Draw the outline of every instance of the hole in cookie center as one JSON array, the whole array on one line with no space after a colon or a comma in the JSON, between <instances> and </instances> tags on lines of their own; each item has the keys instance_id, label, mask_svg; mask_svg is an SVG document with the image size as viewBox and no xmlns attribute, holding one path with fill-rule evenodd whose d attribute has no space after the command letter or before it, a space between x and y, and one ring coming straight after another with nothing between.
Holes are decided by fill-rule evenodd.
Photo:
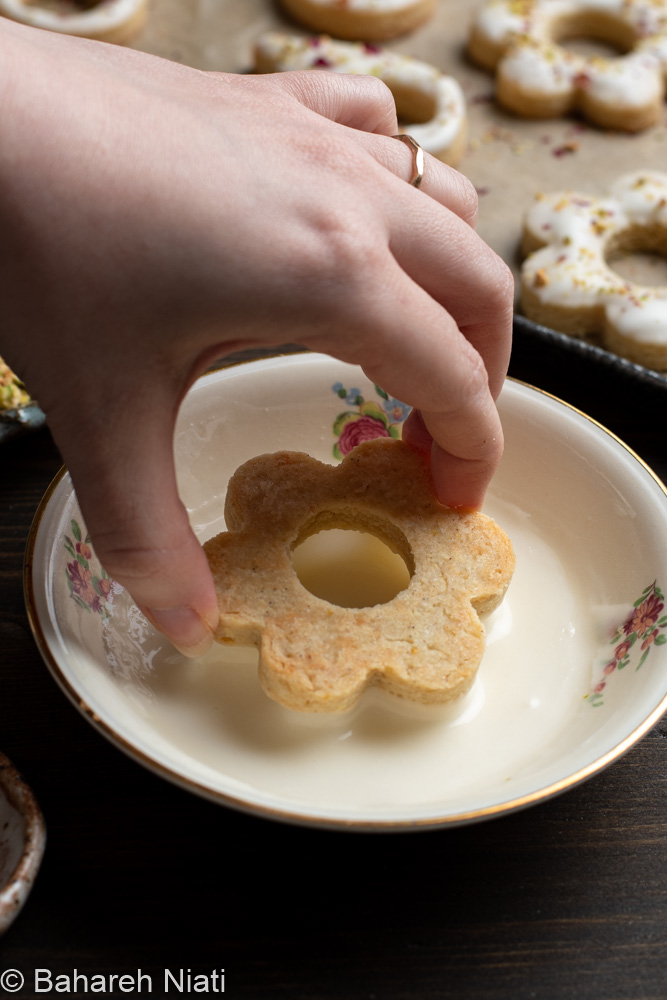
<instances>
[{"instance_id":1,"label":"hole in cookie center","mask_svg":"<svg viewBox=\"0 0 667 1000\"><path fill-rule=\"evenodd\" d=\"M560 19L553 32L553 40L567 51L587 59L612 59L627 53L633 48L635 40L629 34L628 26L611 17L605 17L602 12L584 12Z\"/></svg>"},{"instance_id":2,"label":"hole in cookie center","mask_svg":"<svg viewBox=\"0 0 667 1000\"><path fill-rule=\"evenodd\" d=\"M638 229L621 233L611 246L607 247L606 258L607 265L625 280L644 286L667 286L667 232L660 229L644 230Z\"/></svg>"},{"instance_id":3,"label":"hole in cookie center","mask_svg":"<svg viewBox=\"0 0 667 1000\"><path fill-rule=\"evenodd\" d=\"M418 90L413 87L401 87L392 80L390 87L395 101L398 119L400 125L428 122L435 117L437 106L434 95L424 90Z\"/></svg>"},{"instance_id":4,"label":"hole in cookie center","mask_svg":"<svg viewBox=\"0 0 667 1000\"><path fill-rule=\"evenodd\" d=\"M315 596L337 606L359 608L387 603L408 586L410 579L410 572L404 559L373 533L353 529L328 529L312 534L294 548L291 561L302 585Z\"/></svg>"}]
</instances>

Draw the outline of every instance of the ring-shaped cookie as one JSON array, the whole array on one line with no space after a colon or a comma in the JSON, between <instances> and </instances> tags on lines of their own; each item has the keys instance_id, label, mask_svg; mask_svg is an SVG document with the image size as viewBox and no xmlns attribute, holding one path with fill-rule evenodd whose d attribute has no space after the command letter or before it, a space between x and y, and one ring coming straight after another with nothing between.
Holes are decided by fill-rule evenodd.
<instances>
[{"instance_id":1,"label":"ring-shaped cookie","mask_svg":"<svg viewBox=\"0 0 667 1000\"><path fill-rule=\"evenodd\" d=\"M667 372L667 286L638 285L620 276L607 263L608 256L617 251L652 250L667 255L667 173L639 171L624 176L615 182L607 198L567 191L540 195L526 215L523 248L529 255L523 263L521 277L521 310L527 317L546 326L576 337L598 337L607 349L636 363Z\"/></svg>"},{"instance_id":2,"label":"ring-shaped cookie","mask_svg":"<svg viewBox=\"0 0 667 1000\"><path fill-rule=\"evenodd\" d=\"M470 57L481 65L496 72L496 95L500 104L518 115L529 118L558 117L576 110L596 125L628 131L639 131L656 123L661 117L667 71L667 0L490 0L479 11L474 21L468 45ZM621 53L616 57L586 57L567 50L558 42L577 35L595 38L617 47Z\"/></svg>"},{"instance_id":3,"label":"ring-shaped cookie","mask_svg":"<svg viewBox=\"0 0 667 1000\"><path fill-rule=\"evenodd\" d=\"M26 0L0 0L0 15L33 27L95 40L121 44L129 42L144 26L147 12L147 0L101 0L89 6L77 3L73 0L63 0L54 4L42 4Z\"/></svg>"},{"instance_id":4,"label":"ring-shaped cookie","mask_svg":"<svg viewBox=\"0 0 667 1000\"><path fill-rule=\"evenodd\" d=\"M284 9L296 20L309 29L349 40L366 41L380 41L400 36L416 29L429 19L434 13L437 0L280 0Z\"/></svg>"},{"instance_id":5,"label":"ring-shaped cookie","mask_svg":"<svg viewBox=\"0 0 667 1000\"><path fill-rule=\"evenodd\" d=\"M406 123L400 131L410 134L423 149L452 166L459 162L465 150L467 131L466 105L462 90L457 81L429 64L395 52L363 43L340 42L325 36L306 37L281 33L267 33L259 38L255 47L255 68L260 73L296 70L324 69L340 73L372 75L382 80L392 92L400 119Z\"/></svg>"},{"instance_id":6,"label":"ring-shaped cookie","mask_svg":"<svg viewBox=\"0 0 667 1000\"><path fill-rule=\"evenodd\" d=\"M266 694L288 708L310 712L334 712L348 709L372 683L404 698L423 703L442 703L468 691L484 652L485 634L478 615L492 611L502 600L514 570L514 555L508 538L493 520L481 513L462 513L443 507L437 502L426 459L401 441L385 439L366 441L347 454L339 466L326 465L302 453L284 452L260 456L240 467L229 482L225 508L227 530L204 545L216 585L220 614L216 641L258 645L260 652L259 678ZM329 528L349 528L371 532L402 556L411 574L408 586L387 603L361 608L339 607L313 595L300 582L292 564L292 552L307 536Z\"/></svg>"}]
</instances>

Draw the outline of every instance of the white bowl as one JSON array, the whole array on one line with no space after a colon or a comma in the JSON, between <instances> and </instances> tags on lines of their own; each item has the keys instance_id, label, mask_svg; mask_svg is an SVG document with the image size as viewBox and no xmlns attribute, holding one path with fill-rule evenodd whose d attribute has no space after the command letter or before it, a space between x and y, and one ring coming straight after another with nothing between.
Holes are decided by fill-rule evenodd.
<instances>
[{"instance_id":1,"label":"white bowl","mask_svg":"<svg viewBox=\"0 0 667 1000\"><path fill-rule=\"evenodd\" d=\"M4 933L18 915L25 903L40 867L44 851L46 834L42 815L34 795L14 766L4 754L0 753L0 936Z\"/></svg>"},{"instance_id":2,"label":"white bowl","mask_svg":"<svg viewBox=\"0 0 667 1000\"><path fill-rule=\"evenodd\" d=\"M255 650L217 647L200 661L187 661L168 646L116 585L105 579L87 538L69 477L63 473L50 488L35 519L28 550L27 601L37 642L54 677L84 716L119 747L165 777L214 800L266 816L307 824L370 830L424 828L475 821L522 808L575 785L606 766L645 734L667 708L667 623L660 589L667 580L667 506L664 485L616 438L582 413L531 387L508 380L499 401L507 448L484 507L511 536L517 555L516 572L502 607L487 621L487 649L474 687L463 699L442 708L417 707L371 691L344 717L303 716L284 709L264 696L257 679ZM399 432L407 409L380 394L358 368L318 355L301 354L247 363L206 375L190 390L179 417L175 447L182 496L202 541L222 529L226 483L236 467L253 455L280 449L303 451L331 463L358 437Z\"/></svg>"}]
</instances>

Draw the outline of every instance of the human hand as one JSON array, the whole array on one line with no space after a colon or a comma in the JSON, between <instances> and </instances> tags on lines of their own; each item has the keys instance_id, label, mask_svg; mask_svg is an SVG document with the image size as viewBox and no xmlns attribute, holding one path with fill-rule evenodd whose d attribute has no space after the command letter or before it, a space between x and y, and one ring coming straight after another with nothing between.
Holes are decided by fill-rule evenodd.
<instances>
[{"instance_id":1,"label":"human hand","mask_svg":"<svg viewBox=\"0 0 667 1000\"><path fill-rule=\"evenodd\" d=\"M316 72L255 77L204 73L134 51L41 32L0 20L0 100L3 140L0 150L0 290L5 308L0 351L39 399L73 480L99 560L173 643L190 656L205 651L219 614L210 572L177 493L173 459L173 430L179 404L192 381L216 358L242 347L298 342L360 366L389 393L415 407L404 434L414 446L431 450L433 476L439 498L448 505L479 506L502 451L502 433L495 405L508 365L512 299L510 272L473 231L477 198L464 177L428 156L421 190L410 187L411 152L391 137L397 130L393 99L380 81Z\"/></svg>"}]
</instances>

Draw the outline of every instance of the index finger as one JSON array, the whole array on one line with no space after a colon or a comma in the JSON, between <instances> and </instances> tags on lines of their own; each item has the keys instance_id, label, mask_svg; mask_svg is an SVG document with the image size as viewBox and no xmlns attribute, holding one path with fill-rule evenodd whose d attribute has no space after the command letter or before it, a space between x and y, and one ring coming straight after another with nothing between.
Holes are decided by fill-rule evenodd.
<instances>
[{"instance_id":1,"label":"index finger","mask_svg":"<svg viewBox=\"0 0 667 1000\"><path fill-rule=\"evenodd\" d=\"M488 382L488 377L483 360L458 329L451 317L433 316L439 328L437 336L431 336L425 326L410 329L410 353L403 348L401 358L389 351L383 352L383 360L362 365L368 376L389 393L412 406L413 411L404 428L404 440L420 450L430 452L432 478L439 500L449 507L477 509L481 508L487 489L503 453L503 434L500 419Z\"/></svg>"},{"instance_id":2,"label":"index finger","mask_svg":"<svg viewBox=\"0 0 667 1000\"><path fill-rule=\"evenodd\" d=\"M410 418L405 436L407 441L421 450L430 449L432 474L439 501L450 507L479 508L502 454L503 434L483 358L462 333L453 317L406 273L391 256L390 263L379 275L377 286L365 288L363 301L373 303L371 330L351 324L344 332L339 331L334 349L325 345L326 350L345 360L360 364L370 379L391 395L411 406L422 415Z\"/></svg>"},{"instance_id":3,"label":"index finger","mask_svg":"<svg viewBox=\"0 0 667 1000\"><path fill-rule=\"evenodd\" d=\"M453 318L460 332L483 360L493 398L498 398L508 368L511 345L514 282L510 269L486 243L457 214L426 198L405 183L398 184L393 200L389 200L390 230L390 249L400 267Z\"/></svg>"},{"instance_id":4,"label":"index finger","mask_svg":"<svg viewBox=\"0 0 667 1000\"><path fill-rule=\"evenodd\" d=\"M430 458L432 477L437 496L447 506L462 510L480 509L503 451L504 438L497 410L489 406L486 414L482 414L482 420L475 422L483 436L477 439L481 442L477 458L455 453L450 449L461 447L461 441L470 443L475 446L474 428L465 427L462 440L457 433L456 421L448 415L426 413L414 408L403 427L403 439L414 448L427 454ZM439 430L439 421L443 416L447 426L447 448L440 443L444 439ZM462 412L462 420L466 421L466 414Z\"/></svg>"}]
</instances>

